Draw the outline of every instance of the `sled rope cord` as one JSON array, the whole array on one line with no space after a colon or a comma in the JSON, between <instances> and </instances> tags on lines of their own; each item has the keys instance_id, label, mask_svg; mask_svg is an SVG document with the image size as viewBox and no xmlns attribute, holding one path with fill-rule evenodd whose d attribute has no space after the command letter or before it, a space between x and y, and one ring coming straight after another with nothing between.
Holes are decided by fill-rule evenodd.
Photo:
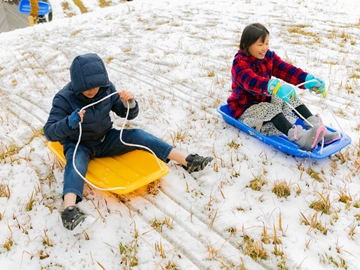
<instances>
[{"instance_id":1,"label":"sled rope cord","mask_svg":"<svg viewBox=\"0 0 360 270\"><path fill-rule=\"evenodd\" d=\"M301 117L303 121L305 121L312 127L314 126L306 119L300 114L297 111L294 107L289 104L290 103L285 102L289 107ZM341 127L335 117L332 110L330 108L326 102L324 98L321 99L325 102L325 103L328 109L331 113L333 117L338 125L342 133L344 133ZM306 82L301 83L293 87L295 92L297 90L294 88L297 88L309 82L316 81L318 81L315 79L313 79ZM319 151L321 155L324 145L324 138L322 138L322 141L320 151Z\"/></svg>"},{"instance_id":2,"label":"sled rope cord","mask_svg":"<svg viewBox=\"0 0 360 270\"><path fill-rule=\"evenodd\" d=\"M99 190L104 191L120 190L125 190L126 188L122 186L119 186L111 188L102 188L95 185L88 180L83 176L81 174L76 167L75 162L75 158L77 150L81 140L82 132L82 126L80 121L79 126L79 137L76 145L74 150L72 162L75 170L80 177L91 186ZM121 142L125 145L130 146L139 147L147 150L153 154L161 170L163 170L163 168L160 163L156 155L152 150L147 147L142 145L132 144L127 143L122 140L122 136L123 130L125 126L126 121L124 121L120 131L120 135L119 138ZM97 104L110 97L115 94L118 94L118 92L114 92L105 97L100 100L90 104L80 109L80 111L84 110L89 107ZM128 117L130 108L129 107L129 103L127 100L127 107L126 120Z\"/></svg>"}]
</instances>

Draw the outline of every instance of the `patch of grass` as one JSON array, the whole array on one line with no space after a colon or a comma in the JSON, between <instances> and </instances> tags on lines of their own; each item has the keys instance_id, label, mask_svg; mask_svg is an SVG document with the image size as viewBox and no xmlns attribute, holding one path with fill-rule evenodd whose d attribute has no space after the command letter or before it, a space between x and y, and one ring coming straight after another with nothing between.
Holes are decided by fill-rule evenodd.
<instances>
[{"instance_id":1,"label":"patch of grass","mask_svg":"<svg viewBox=\"0 0 360 270\"><path fill-rule=\"evenodd\" d=\"M66 10L70 10L69 5L69 3L65 2L61 2L62 9L65 11Z\"/></svg>"},{"instance_id":2,"label":"patch of grass","mask_svg":"<svg viewBox=\"0 0 360 270\"><path fill-rule=\"evenodd\" d=\"M46 259L47 258L51 256L47 253L47 252L43 250L39 250L39 259L42 260Z\"/></svg>"},{"instance_id":3,"label":"patch of grass","mask_svg":"<svg viewBox=\"0 0 360 270\"><path fill-rule=\"evenodd\" d=\"M101 0L99 0L99 6L102 8L106 7L111 6L111 1Z\"/></svg>"},{"instance_id":4,"label":"patch of grass","mask_svg":"<svg viewBox=\"0 0 360 270\"><path fill-rule=\"evenodd\" d=\"M48 237L47 232L48 231L44 230L44 235L42 244L45 246L52 247L53 245L53 241Z\"/></svg>"},{"instance_id":5,"label":"patch of grass","mask_svg":"<svg viewBox=\"0 0 360 270\"><path fill-rule=\"evenodd\" d=\"M230 148L237 149L239 148L240 144L236 143L233 139L231 142L227 144Z\"/></svg>"},{"instance_id":6,"label":"patch of grass","mask_svg":"<svg viewBox=\"0 0 360 270\"><path fill-rule=\"evenodd\" d=\"M234 226L235 227L230 227L225 229L226 232L231 233L229 234L233 236L236 235L237 231L237 228Z\"/></svg>"},{"instance_id":7,"label":"patch of grass","mask_svg":"<svg viewBox=\"0 0 360 270\"><path fill-rule=\"evenodd\" d=\"M114 57L111 56L109 57L105 60L106 64L110 64L111 61L114 60Z\"/></svg>"},{"instance_id":8,"label":"patch of grass","mask_svg":"<svg viewBox=\"0 0 360 270\"><path fill-rule=\"evenodd\" d=\"M10 250L14 243L13 240L12 236L9 236L6 240L4 244L1 246L8 251L10 251Z\"/></svg>"},{"instance_id":9,"label":"patch of grass","mask_svg":"<svg viewBox=\"0 0 360 270\"><path fill-rule=\"evenodd\" d=\"M12 145L2 147L6 150L1 153L0 154L0 161L6 158L12 157L13 156L19 153L19 152L22 148L12 144Z\"/></svg>"},{"instance_id":10,"label":"patch of grass","mask_svg":"<svg viewBox=\"0 0 360 270\"><path fill-rule=\"evenodd\" d=\"M81 13L84 14L84 13L88 13L88 10L80 0L73 0L74 4L79 8Z\"/></svg>"},{"instance_id":11,"label":"patch of grass","mask_svg":"<svg viewBox=\"0 0 360 270\"><path fill-rule=\"evenodd\" d=\"M306 170L306 171L310 177L314 179L319 182L324 182L324 181L320 176L319 172L317 172L310 167Z\"/></svg>"},{"instance_id":12,"label":"patch of grass","mask_svg":"<svg viewBox=\"0 0 360 270\"><path fill-rule=\"evenodd\" d=\"M268 181L264 179L263 178L261 175L260 177L256 177L252 180L250 182L248 188L249 186L252 190L259 191L261 190L262 186L267 185Z\"/></svg>"},{"instance_id":13,"label":"patch of grass","mask_svg":"<svg viewBox=\"0 0 360 270\"><path fill-rule=\"evenodd\" d=\"M333 264L336 268L348 269L348 268L346 264L345 260L340 257L339 256L339 260L330 255L330 256L326 254L325 255L321 255L320 260L321 263L325 265Z\"/></svg>"},{"instance_id":14,"label":"patch of grass","mask_svg":"<svg viewBox=\"0 0 360 270\"><path fill-rule=\"evenodd\" d=\"M65 2L61 2L61 6L65 14L69 17L70 17L76 16L77 15L71 12L70 11L69 3Z\"/></svg>"},{"instance_id":15,"label":"patch of grass","mask_svg":"<svg viewBox=\"0 0 360 270\"><path fill-rule=\"evenodd\" d=\"M331 203L328 195L325 197L319 193L320 197L320 199L312 202L309 207L313 209L318 212L321 212L328 215L331 213Z\"/></svg>"},{"instance_id":16,"label":"patch of grass","mask_svg":"<svg viewBox=\"0 0 360 270\"><path fill-rule=\"evenodd\" d=\"M353 201L352 200L351 196L346 193L346 192L342 190L343 191L340 191L339 197L339 201L343 203L348 203L349 201Z\"/></svg>"},{"instance_id":17,"label":"patch of grass","mask_svg":"<svg viewBox=\"0 0 360 270\"><path fill-rule=\"evenodd\" d=\"M73 37L80 33L82 30L78 29L78 30L73 31L71 34L72 38Z\"/></svg>"},{"instance_id":18,"label":"patch of grass","mask_svg":"<svg viewBox=\"0 0 360 270\"><path fill-rule=\"evenodd\" d=\"M210 77L214 77L215 75L215 71L213 70L208 70L208 72L207 76Z\"/></svg>"},{"instance_id":19,"label":"patch of grass","mask_svg":"<svg viewBox=\"0 0 360 270\"><path fill-rule=\"evenodd\" d=\"M35 201L34 196L34 192L33 192L30 197L28 203L27 203L25 208L27 212L28 211L31 211L33 208Z\"/></svg>"},{"instance_id":20,"label":"patch of grass","mask_svg":"<svg viewBox=\"0 0 360 270\"><path fill-rule=\"evenodd\" d=\"M177 131L173 131L175 132L173 134L169 132L173 145L175 145L176 142L184 142L185 140L188 136L188 132L185 130L181 130L181 129Z\"/></svg>"},{"instance_id":21,"label":"patch of grass","mask_svg":"<svg viewBox=\"0 0 360 270\"><path fill-rule=\"evenodd\" d=\"M165 218L161 221L156 218L155 217L151 224L151 228L152 226L155 230L160 231L162 230L162 228L164 225L170 229L174 228L173 227L173 222L171 218L169 217L163 217Z\"/></svg>"},{"instance_id":22,"label":"patch of grass","mask_svg":"<svg viewBox=\"0 0 360 270\"><path fill-rule=\"evenodd\" d=\"M138 265L137 252L137 245L138 245L137 241L133 241L130 245L124 245L121 243L119 243L119 251L121 256L122 254L121 264L124 266L130 267L134 267Z\"/></svg>"},{"instance_id":23,"label":"patch of grass","mask_svg":"<svg viewBox=\"0 0 360 270\"><path fill-rule=\"evenodd\" d=\"M14 87L18 85L18 81L15 79L14 78L11 82L13 87Z\"/></svg>"},{"instance_id":24,"label":"patch of grass","mask_svg":"<svg viewBox=\"0 0 360 270\"><path fill-rule=\"evenodd\" d=\"M354 73L352 74L351 74L349 78L354 79L360 79L360 74L356 74Z\"/></svg>"},{"instance_id":25,"label":"patch of grass","mask_svg":"<svg viewBox=\"0 0 360 270\"><path fill-rule=\"evenodd\" d=\"M307 217L301 212L300 211L301 219L301 224L303 224L319 231L324 235L327 235L327 231L326 225L323 225L321 221L318 220L318 216L317 218L319 212L314 213L311 217Z\"/></svg>"},{"instance_id":26,"label":"patch of grass","mask_svg":"<svg viewBox=\"0 0 360 270\"><path fill-rule=\"evenodd\" d=\"M290 184L285 181L275 181L274 186L272 190L273 193L278 197L282 197L286 198L291 195Z\"/></svg>"},{"instance_id":27,"label":"patch of grass","mask_svg":"<svg viewBox=\"0 0 360 270\"><path fill-rule=\"evenodd\" d=\"M303 28L309 27L306 25L298 25L300 26L296 26L288 28L288 32L292 34L296 34L304 36L310 36L314 38L317 43L319 43L320 40L319 39L318 34L310 32L303 30Z\"/></svg>"},{"instance_id":28,"label":"patch of grass","mask_svg":"<svg viewBox=\"0 0 360 270\"><path fill-rule=\"evenodd\" d=\"M161 186L160 181L156 180L158 181L155 181L147 185L146 190L147 194L153 194L151 195L155 196L159 193L159 189Z\"/></svg>"},{"instance_id":29,"label":"patch of grass","mask_svg":"<svg viewBox=\"0 0 360 270\"><path fill-rule=\"evenodd\" d=\"M249 256L254 260L263 259L261 260L266 260L268 257L268 255L261 241L257 240L254 241L251 237L246 234L244 234L244 238L243 243L240 244L241 249L242 249L244 254Z\"/></svg>"},{"instance_id":30,"label":"patch of grass","mask_svg":"<svg viewBox=\"0 0 360 270\"><path fill-rule=\"evenodd\" d=\"M261 237L261 241L265 244L269 244L271 243L270 236L268 235L266 226L264 224L263 229L262 235Z\"/></svg>"},{"instance_id":31,"label":"patch of grass","mask_svg":"<svg viewBox=\"0 0 360 270\"><path fill-rule=\"evenodd\" d=\"M10 189L8 184L0 184L0 197L7 197L5 198L9 199L11 195Z\"/></svg>"},{"instance_id":32,"label":"patch of grass","mask_svg":"<svg viewBox=\"0 0 360 270\"><path fill-rule=\"evenodd\" d=\"M360 199L356 199L355 201L354 199L353 207L358 208L360 208Z\"/></svg>"}]
</instances>

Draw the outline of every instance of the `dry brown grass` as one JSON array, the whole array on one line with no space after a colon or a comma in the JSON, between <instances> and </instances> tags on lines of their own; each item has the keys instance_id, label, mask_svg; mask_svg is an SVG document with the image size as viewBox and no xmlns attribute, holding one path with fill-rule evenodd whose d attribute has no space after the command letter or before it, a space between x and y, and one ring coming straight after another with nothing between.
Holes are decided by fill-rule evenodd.
<instances>
[{"instance_id":1,"label":"dry brown grass","mask_svg":"<svg viewBox=\"0 0 360 270\"><path fill-rule=\"evenodd\" d=\"M111 6L111 1L101 0L99 0L99 6L102 8L106 7Z\"/></svg>"},{"instance_id":2,"label":"dry brown grass","mask_svg":"<svg viewBox=\"0 0 360 270\"><path fill-rule=\"evenodd\" d=\"M278 197L282 197L286 198L291 195L291 193L290 184L285 181L277 181L279 180L275 181L274 186L272 190L273 193Z\"/></svg>"},{"instance_id":3,"label":"dry brown grass","mask_svg":"<svg viewBox=\"0 0 360 270\"><path fill-rule=\"evenodd\" d=\"M313 209L318 212L321 212L328 215L331 213L331 204L330 200L329 195L325 196L319 193L318 193L320 198L319 199L312 202L309 207Z\"/></svg>"},{"instance_id":4,"label":"dry brown grass","mask_svg":"<svg viewBox=\"0 0 360 270\"><path fill-rule=\"evenodd\" d=\"M268 255L261 241L252 239L249 235L245 234L244 235L244 239L240 246L242 249L244 253L244 254L249 256L254 260L260 260L258 259L266 260L268 257Z\"/></svg>"},{"instance_id":5,"label":"dry brown grass","mask_svg":"<svg viewBox=\"0 0 360 270\"><path fill-rule=\"evenodd\" d=\"M256 177L252 180L250 182L249 186L252 190L259 191L260 191L263 186L266 185L267 185L268 181L261 176L260 177Z\"/></svg>"},{"instance_id":6,"label":"dry brown grass","mask_svg":"<svg viewBox=\"0 0 360 270\"><path fill-rule=\"evenodd\" d=\"M80 0L73 0L73 1L78 8L79 8L81 13L84 14L84 13L88 13L88 10Z\"/></svg>"}]
</instances>

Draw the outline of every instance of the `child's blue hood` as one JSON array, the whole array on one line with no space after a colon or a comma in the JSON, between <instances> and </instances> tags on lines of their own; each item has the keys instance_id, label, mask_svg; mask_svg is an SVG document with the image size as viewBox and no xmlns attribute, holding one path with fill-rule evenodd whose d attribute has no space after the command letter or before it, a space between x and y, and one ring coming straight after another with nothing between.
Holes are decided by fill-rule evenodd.
<instances>
[{"instance_id":1,"label":"child's blue hood","mask_svg":"<svg viewBox=\"0 0 360 270\"><path fill-rule=\"evenodd\" d=\"M74 93L78 95L85 91L98 87L106 87L110 84L107 72L104 64L102 60L98 55L93 53L88 54L76 56L70 68L71 83Z\"/></svg>"}]
</instances>

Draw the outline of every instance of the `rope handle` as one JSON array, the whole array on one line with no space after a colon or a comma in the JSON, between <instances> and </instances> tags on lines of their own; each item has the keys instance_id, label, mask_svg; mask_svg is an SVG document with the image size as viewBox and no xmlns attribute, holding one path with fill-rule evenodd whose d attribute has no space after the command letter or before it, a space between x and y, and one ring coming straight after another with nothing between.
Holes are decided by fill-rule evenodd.
<instances>
[{"instance_id":1,"label":"rope handle","mask_svg":"<svg viewBox=\"0 0 360 270\"><path fill-rule=\"evenodd\" d=\"M78 170L75 164L75 158L77 150L81 140L82 132L82 126L80 121L79 124L79 137L75 147L73 155L72 162L74 169L79 176L86 182L91 186L99 190L103 191L122 190L126 190L126 187L120 186L115 187L111 188L102 188L93 184L82 175L81 174ZM157 162L161 170L165 170L164 169L160 163L156 155L152 150L147 147L142 145L134 144L127 143L122 140L122 135L126 122L127 121L124 121L120 131L120 135L119 138L120 140L124 145L137 147L142 148L151 152L156 159ZM89 107L93 106L101 102L115 94L118 94L118 92L114 92L103 98L80 109L80 111L84 110ZM130 109L129 107L129 103L127 100L127 111L125 119L127 119L129 114Z\"/></svg>"},{"instance_id":2,"label":"rope handle","mask_svg":"<svg viewBox=\"0 0 360 270\"><path fill-rule=\"evenodd\" d=\"M330 112L334 119L342 134L344 134L344 132L341 126L337 120L333 111L330 107L326 101L326 99L321 95L320 97L321 99L325 104L327 108ZM309 82L316 81L318 81L315 79L311 79L311 80L301 83L295 86L294 89L295 87L297 88ZM307 121L306 119L302 118L305 121L312 127L312 124Z\"/></svg>"},{"instance_id":3,"label":"rope handle","mask_svg":"<svg viewBox=\"0 0 360 270\"><path fill-rule=\"evenodd\" d=\"M309 125L309 126L313 127L313 125L298 112L290 103L286 102L285 102L299 117L300 115L300 118L304 121L306 121ZM311 81L315 81L315 79L311 79L313 80L310 80L306 82L304 82L294 86L292 85L291 85L293 88L295 92L297 90L295 89ZM320 150L320 154L322 154L322 152L324 144L324 138L322 138L322 141Z\"/></svg>"}]
</instances>

